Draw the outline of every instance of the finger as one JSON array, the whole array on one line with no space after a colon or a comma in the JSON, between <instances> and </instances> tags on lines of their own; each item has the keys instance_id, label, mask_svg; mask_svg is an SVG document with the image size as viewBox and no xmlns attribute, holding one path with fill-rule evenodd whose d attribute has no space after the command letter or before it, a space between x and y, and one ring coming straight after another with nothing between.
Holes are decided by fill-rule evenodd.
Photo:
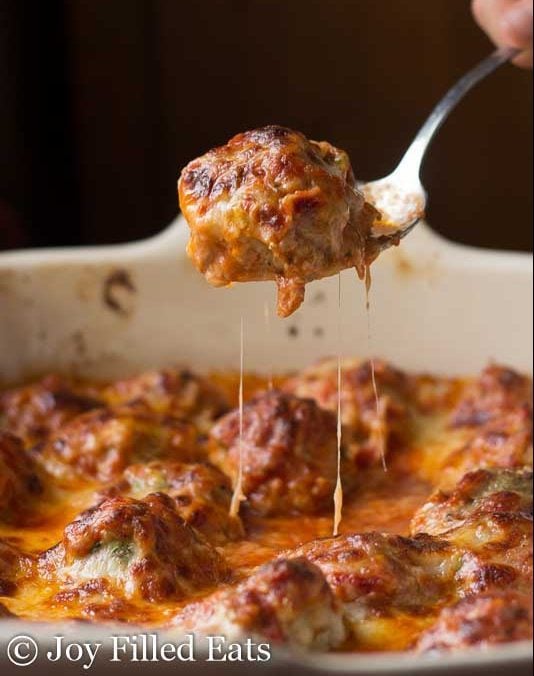
<instances>
[{"instance_id":1,"label":"finger","mask_svg":"<svg viewBox=\"0 0 534 676\"><path fill-rule=\"evenodd\" d=\"M514 62L524 67L531 65L532 61L532 0L473 0L472 9L475 19L494 43L500 46L512 46L526 50L526 54L521 54Z\"/></svg>"},{"instance_id":2,"label":"finger","mask_svg":"<svg viewBox=\"0 0 534 676\"><path fill-rule=\"evenodd\" d=\"M532 67L532 20L533 16L532 7L532 0L519 0L503 17L503 41L506 40L508 44L523 49L523 53L513 60L515 64L522 67Z\"/></svg>"},{"instance_id":3,"label":"finger","mask_svg":"<svg viewBox=\"0 0 534 676\"><path fill-rule=\"evenodd\" d=\"M533 65L533 59L532 48L524 51L517 57L513 61L514 64L522 68L532 69Z\"/></svg>"}]
</instances>

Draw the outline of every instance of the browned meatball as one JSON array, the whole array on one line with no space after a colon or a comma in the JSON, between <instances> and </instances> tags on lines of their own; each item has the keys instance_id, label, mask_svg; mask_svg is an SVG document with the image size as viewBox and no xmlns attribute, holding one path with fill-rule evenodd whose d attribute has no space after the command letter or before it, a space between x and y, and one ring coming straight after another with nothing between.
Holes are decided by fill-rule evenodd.
<instances>
[{"instance_id":1,"label":"browned meatball","mask_svg":"<svg viewBox=\"0 0 534 676\"><path fill-rule=\"evenodd\" d=\"M337 599L342 603L345 619L357 646L362 649L380 649L387 637L388 645L396 649L406 649L420 632L421 626L434 611L436 604L455 597L455 573L462 563L461 553L444 540L423 535L411 539L389 534L369 533L322 539L307 543L283 556L304 557L322 570Z\"/></svg>"},{"instance_id":2,"label":"browned meatball","mask_svg":"<svg viewBox=\"0 0 534 676\"><path fill-rule=\"evenodd\" d=\"M8 433L0 433L0 520L16 522L24 518L33 505L37 497L43 494L43 484L33 460L27 454L20 439Z\"/></svg>"},{"instance_id":3,"label":"browned meatball","mask_svg":"<svg viewBox=\"0 0 534 676\"><path fill-rule=\"evenodd\" d=\"M483 371L479 378L469 384L450 418L451 435L458 434L460 440L456 447L445 456L438 471L440 475L440 485L450 485L454 483L468 471L481 468L521 468L526 465L532 465L532 410L531 383L530 379L507 368L496 365L491 365Z\"/></svg>"},{"instance_id":4,"label":"browned meatball","mask_svg":"<svg viewBox=\"0 0 534 676\"><path fill-rule=\"evenodd\" d=\"M422 634L415 646L419 652L435 652L462 649L470 647L485 647L490 645L532 638L532 601L529 596L506 592L489 594L464 598L454 605L443 609L434 625Z\"/></svg>"},{"instance_id":5,"label":"browned meatball","mask_svg":"<svg viewBox=\"0 0 534 676\"><path fill-rule=\"evenodd\" d=\"M448 541L462 555L462 564L454 575L458 594L462 596L506 588L513 586L516 590L529 588L532 580L532 490L530 473L480 470L467 475L449 492L437 491L413 518L412 531L427 530Z\"/></svg>"},{"instance_id":6,"label":"browned meatball","mask_svg":"<svg viewBox=\"0 0 534 676\"><path fill-rule=\"evenodd\" d=\"M248 504L254 511L263 515L298 513L315 513L332 504L332 497L336 481L337 453L336 418L333 414L318 407L313 400L299 398L275 390L258 394L245 405L243 413L242 461L243 481L242 488ZM238 469L240 452L239 411L235 410L222 418L211 431L212 448L211 459L235 480Z\"/></svg>"},{"instance_id":7,"label":"browned meatball","mask_svg":"<svg viewBox=\"0 0 534 676\"><path fill-rule=\"evenodd\" d=\"M370 236L371 227L378 213L357 190L349 159L346 153L325 142L310 141L302 134L280 126L269 126L236 135L224 146L214 149L189 163L182 172L178 185L180 206L191 230L188 252L195 266L214 286L225 286L233 282L276 280L278 287L278 314L288 316L300 306L304 297L304 287L307 282L327 276L349 267L355 267L362 278L366 267L378 253Z\"/></svg>"},{"instance_id":8,"label":"browned meatball","mask_svg":"<svg viewBox=\"0 0 534 676\"><path fill-rule=\"evenodd\" d=\"M191 604L174 619L173 624L180 633L194 631L197 636L222 634L230 641L256 636L262 637L274 642L282 642L302 647L325 650L340 645L346 634L339 606L320 570L304 559L298 558L291 560L279 559L262 566L247 579L236 587L218 592L198 603Z\"/></svg>"},{"instance_id":9,"label":"browned meatball","mask_svg":"<svg viewBox=\"0 0 534 676\"><path fill-rule=\"evenodd\" d=\"M139 499L152 492L163 492L173 499L177 513L191 526L195 528L205 536L207 540L215 544L220 544L243 537L244 533L242 524L238 516L229 515L232 493L230 482L227 476L214 466L204 463L186 463L170 460L131 465L125 469L122 480L103 492L109 495L123 495Z\"/></svg>"},{"instance_id":10,"label":"browned meatball","mask_svg":"<svg viewBox=\"0 0 534 676\"><path fill-rule=\"evenodd\" d=\"M532 583L533 552L532 547L532 518L509 512L495 512L475 514L467 517L462 525L443 533L441 537L445 539L462 553L462 567L456 572L456 581L459 595L465 595L513 587L516 590L529 590Z\"/></svg>"},{"instance_id":11,"label":"browned meatball","mask_svg":"<svg viewBox=\"0 0 534 676\"><path fill-rule=\"evenodd\" d=\"M480 469L465 475L453 489L448 491L437 490L415 514L411 523L411 533L424 532L434 535L441 535L453 529L465 525L469 518L487 515L488 520L494 514L513 513L528 519L532 517L532 472L521 470L512 471L499 469L489 470Z\"/></svg>"},{"instance_id":12,"label":"browned meatball","mask_svg":"<svg viewBox=\"0 0 534 676\"><path fill-rule=\"evenodd\" d=\"M323 571L336 596L343 602L352 604L352 611L370 609L374 612L387 611L394 608L419 610L432 607L438 599L454 592L454 576L459 558L453 547L443 540L422 534L414 538L407 538L396 535L370 532L333 538L325 538L304 544L291 552L292 556L302 556L316 565Z\"/></svg>"},{"instance_id":13,"label":"browned meatball","mask_svg":"<svg viewBox=\"0 0 534 676\"><path fill-rule=\"evenodd\" d=\"M398 628L398 621L391 623L391 618L404 617L402 625L406 638L404 644L400 638L398 648L405 648L420 630L422 617L432 617L438 605L455 603L459 598L487 593L500 593L507 589L529 594L532 576L532 534L531 519L521 514L522 506L515 505L516 512L467 515L462 525L446 532L439 538L423 533L411 538L373 532L312 541L290 552L290 556L302 556L321 568L336 596L343 604L345 615L357 641L369 646L382 644L379 636Z\"/></svg>"},{"instance_id":14,"label":"browned meatball","mask_svg":"<svg viewBox=\"0 0 534 676\"><path fill-rule=\"evenodd\" d=\"M0 393L0 428L4 428L20 437L29 445L42 441L52 432L56 431L64 424L79 414L102 405L102 403L91 389L82 385L56 375L49 375L40 381Z\"/></svg>"},{"instance_id":15,"label":"browned meatball","mask_svg":"<svg viewBox=\"0 0 534 676\"><path fill-rule=\"evenodd\" d=\"M125 380L116 381L102 393L110 405L128 404L141 402L156 413L164 414L186 419L195 423L202 431L206 431L214 420L229 409L229 405L222 390L204 378L186 369L167 369L151 371Z\"/></svg>"},{"instance_id":16,"label":"browned meatball","mask_svg":"<svg viewBox=\"0 0 534 676\"><path fill-rule=\"evenodd\" d=\"M45 576L57 577L69 585L102 578L129 597L138 596L151 601L182 597L204 587L216 584L226 577L227 569L220 555L197 531L186 524L176 511L174 501L164 494L154 493L141 500L114 497L87 511L65 528L61 543L41 556L40 571Z\"/></svg>"},{"instance_id":17,"label":"browned meatball","mask_svg":"<svg viewBox=\"0 0 534 676\"><path fill-rule=\"evenodd\" d=\"M520 468L526 465L532 465L532 411L526 404L516 410L507 412L497 416L477 430L471 438L462 446L451 453L446 459L444 465L445 475L454 478L462 475L470 470L478 468Z\"/></svg>"},{"instance_id":18,"label":"browned meatball","mask_svg":"<svg viewBox=\"0 0 534 676\"><path fill-rule=\"evenodd\" d=\"M387 451L405 442L409 436L411 419L408 403L408 397L410 390L410 380L405 374L382 360L374 360L374 369L377 392L375 395L372 374L372 366L370 361L347 360L342 365L341 394L341 414L350 445L349 451L357 464L363 466L375 464L382 460L382 451ZM283 389L301 397L311 397L323 408L336 413L338 403L337 360L326 359L304 370L286 382ZM379 403L377 408L376 395L378 394Z\"/></svg>"},{"instance_id":19,"label":"browned meatball","mask_svg":"<svg viewBox=\"0 0 534 676\"><path fill-rule=\"evenodd\" d=\"M198 459L197 434L193 424L173 418L159 415L138 407L123 407L118 409L101 409L81 415L64 426L41 447L36 455L39 461L49 472L65 482L75 481L79 478L91 480L109 481L118 478L127 465L139 462L146 462L158 458L173 458L186 461Z\"/></svg>"},{"instance_id":20,"label":"browned meatball","mask_svg":"<svg viewBox=\"0 0 534 676\"><path fill-rule=\"evenodd\" d=\"M525 406L531 406L532 400L532 384L529 378L506 367L493 364L484 369L479 378L474 381L467 389L451 416L451 427L480 427L500 416L504 413L521 410Z\"/></svg>"}]
</instances>

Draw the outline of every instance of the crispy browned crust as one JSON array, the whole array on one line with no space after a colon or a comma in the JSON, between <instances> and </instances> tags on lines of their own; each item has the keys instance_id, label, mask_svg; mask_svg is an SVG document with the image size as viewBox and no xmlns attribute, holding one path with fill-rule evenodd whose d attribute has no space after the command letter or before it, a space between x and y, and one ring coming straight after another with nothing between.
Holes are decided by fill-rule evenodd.
<instances>
[{"instance_id":1,"label":"crispy browned crust","mask_svg":"<svg viewBox=\"0 0 534 676\"><path fill-rule=\"evenodd\" d=\"M16 522L23 520L32 504L45 490L38 470L33 461L26 452L20 439L8 433L0 432L0 520Z\"/></svg>"},{"instance_id":2,"label":"crispy browned crust","mask_svg":"<svg viewBox=\"0 0 534 676\"><path fill-rule=\"evenodd\" d=\"M437 491L413 518L412 531L425 530L440 536L461 552L461 563L455 575L456 592L462 596L509 588L519 591L528 591L532 583L532 473L523 471L482 470L465 475L451 491Z\"/></svg>"},{"instance_id":3,"label":"crispy browned crust","mask_svg":"<svg viewBox=\"0 0 534 676\"><path fill-rule=\"evenodd\" d=\"M184 631L194 631L207 634L222 624L236 629L242 637L258 635L275 642L284 642L311 648L318 647L326 648L341 643L345 637L340 608L324 576L319 569L304 558L286 559L280 558L262 566L235 588L218 592L200 603L192 604L174 618L173 624Z\"/></svg>"},{"instance_id":4,"label":"crispy browned crust","mask_svg":"<svg viewBox=\"0 0 534 676\"><path fill-rule=\"evenodd\" d=\"M440 537L421 532L410 538L373 532L323 539L309 542L282 556L304 557L322 570L336 597L343 603L344 611L355 634L366 632L366 626L372 627L378 616L393 617L401 613L405 617L431 619L442 607L456 604L458 599L488 594L530 594L532 582L532 491L529 474L508 472L499 477L483 471L465 478L440 505L441 511L429 520L431 526L439 524L449 505L454 521L444 518L450 528L435 528ZM481 605L477 611L478 619L491 625L493 619L483 617L485 605ZM491 614L494 606L489 605L486 610ZM425 525L420 518L415 522Z\"/></svg>"},{"instance_id":5,"label":"crispy browned crust","mask_svg":"<svg viewBox=\"0 0 534 676\"><path fill-rule=\"evenodd\" d=\"M331 275L347 267L355 267L362 278L366 266L377 254L370 241L370 228L377 213L357 189L347 153L325 142L310 141L302 134L283 127L273 125L236 135L225 145L214 149L189 163L182 172L178 184L180 206L191 230L188 252L195 266L214 286L225 286L233 282L275 280L279 286L278 313L286 317L298 308L304 298L304 285L309 281Z\"/></svg>"},{"instance_id":6,"label":"crispy browned crust","mask_svg":"<svg viewBox=\"0 0 534 676\"><path fill-rule=\"evenodd\" d=\"M217 468L206 463L185 463L171 460L132 465L126 468L120 481L104 490L102 494L107 496L120 495L137 498L141 498L152 492L159 491L171 497L174 502L176 511L185 522L203 534L207 540L215 544L223 544L228 541L240 539L245 535L240 517L229 515L232 492L229 478Z\"/></svg>"},{"instance_id":7,"label":"crispy browned crust","mask_svg":"<svg viewBox=\"0 0 534 676\"><path fill-rule=\"evenodd\" d=\"M141 500L118 497L109 498L97 507L88 510L65 528L61 544L41 556L40 569L44 575L57 575L77 562L93 555L107 545L116 546L118 551L108 555L123 557L126 570L122 579L105 578L109 584L123 586L128 596L139 595L146 600L155 601L180 597L193 591L219 582L228 576L228 571L220 555L196 530L192 528L178 515L173 500L163 493L153 493Z\"/></svg>"},{"instance_id":8,"label":"crispy browned crust","mask_svg":"<svg viewBox=\"0 0 534 676\"><path fill-rule=\"evenodd\" d=\"M467 474L450 490L438 489L416 513L411 522L411 533L425 532L434 535L439 535L464 525L469 518L489 517L493 514L513 513L520 517L532 519L532 471L515 471L498 469L488 470L481 469Z\"/></svg>"},{"instance_id":9,"label":"crispy browned crust","mask_svg":"<svg viewBox=\"0 0 534 676\"><path fill-rule=\"evenodd\" d=\"M531 408L532 402L532 384L530 378L509 368L493 364L483 370L481 374L467 390L452 413L450 423L452 427L471 427L480 428L497 419L504 414L522 409L526 406Z\"/></svg>"},{"instance_id":10,"label":"crispy browned crust","mask_svg":"<svg viewBox=\"0 0 534 676\"><path fill-rule=\"evenodd\" d=\"M447 468L454 469L457 477L468 471L479 467L488 468L519 468L532 465L532 411L529 405L522 405L513 410L496 415L492 420L480 426L466 444L455 451L446 459Z\"/></svg>"},{"instance_id":11,"label":"crispy browned crust","mask_svg":"<svg viewBox=\"0 0 534 676\"><path fill-rule=\"evenodd\" d=\"M532 520L517 514L496 512L490 515L486 514L476 517L469 517L462 526L444 533L442 537L445 538L461 551L463 564L457 575L458 590L462 595L485 592L492 589L513 588L517 590L524 590L530 588L532 581Z\"/></svg>"},{"instance_id":12,"label":"crispy browned crust","mask_svg":"<svg viewBox=\"0 0 534 676\"><path fill-rule=\"evenodd\" d=\"M416 644L416 649L420 652L437 652L462 649L473 647L484 647L490 645L532 638L532 598L527 595L517 594L509 591L505 593L495 593L468 597L449 607L443 609L434 625L422 634Z\"/></svg>"},{"instance_id":13,"label":"crispy browned crust","mask_svg":"<svg viewBox=\"0 0 534 676\"><path fill-rule=\"evenodd\" d=\"M412 390L412 380L403 372L382 360L374 360L374 375L377 389L375 393L371 360L346 362L342 365L341 384L341 411L346 441L350 443L349 453L358 467L365 467L382 462L382 453L405 444L410 439L411 419L409 407L409 396ZM321 407L336 414L338 405L337 360L327 359L318 362L287 381L283 389L300 397L311 397Z\"/></svg>"},{"instance_id":14,"label":"crispy browned crust","mask_svg":"<svg viewBox=\"0 0 534 676\"><path fill-rule=\"evenodd\" d=\"M452 413L449 426L454 430L464 430L471 433L466 443L451 453L445 460L444 464L448 473L459 478L468 471L479 468L519 468L532 465L532 384L530 379L508 368L492 364L484 370L481 375L467 390Z\"/></svg>"},{"instance_id":15,"label":"crispy browned crust","mask_svg":"<svg viewBox=\"0 0 534 676\"><path fill-rule=\"evenodd\" d=\"M174 614L173 629L229 634L238 639L253 635L315 649L392 650L448 650L526 638L533 618L523 610L532 592L532 473L528 467L531 420L530 380L504 367L490 366L477 380L406 374L379 360L374 361L380 408L377 415L370 362L347 361L342 364L342 479L348 506L343 523L384 523L384 531L406 522L403 490L406 482L415 485L409 505L419 504L427 482L436 489L413 517L409 537L374 531L310 540L330 530L337 459L337 361L325 361L293 376L280 390L258 393L260 378L245 378L245 396L257 392L244 406L242 442L247 534L238 518L230 517L231 479L235 479L239 456L239 410L226 412L235 376L213 378L229 392L224 396L209 380L175 369L151 372L104 387L76 383L75 392L99 392L98 410L74 412L51 408L51 421L38 430L27 420L36 420L45 383L10 391L3 401L20 402L27 444L39 436L40 443L29 448L12 435L0 433L0 591L8 610L25 617L78 618L161 626ZM378 423L387 442L389 475L367 467L380 461L375 431ZM60 543L38 556L58 531L91 501L98 505L68 524ZM387 519L366 520L374 505L387 505ZM33 475L44 492L34 493ZM366 498L350 499L360 489Z\"/></svg>"},{"instance_id":16,"label":"crispy browned crust","mask_svg":"<svg viewBox=\"0 0 534 676\"><path fill-rule=\"evenodd\" d=\"M103 396L110 405L135 404L141 403L156 413L175 416L195 423L202 429L209 428L213 421L229 409L229 405L223 392L208 380L187 369L169 368L155 371L151 371L123 380L116 381L103 391Z\"/></svg>"},{"instance_id":17,"label":"crispy browned crust","mask_svg":"<svg viewBox=\"0 0 534 676\"><path fill-rule=\"evenodd\" d=\"M73 618L96 622L131 623L138 623L146 621L146 613L140 613L139 609L134 601L118 595L116 587L105 578L97 578L72 586L65 586L50 599L50 606L54 608L61 607L69 610Z\"/></svg>"},{"instance_id":18,"label":"crispy browned crust","mask_svg":"<svg viewBox=\"0 0 534 676\"><path fill-rule=\"evenodd\" d=\"M243 413L243 436L241 441L243 481L242 487L246 500L245 504L258 513L265 515L296 513L315 513L332 504L332 497L336 479L337 457L336 419L333 414L318 407L313 400L299 398L274 390L259 394L245 405ZM239 411L235 410L222 418L213 428L211 434L211 459L235 480L238 468L240 454Z\"/></svg>"},{"instance_id":19,"label":"crispy browned crust","mask_svg":"<svg viewBox=\"0 0 534 676\"><path fill-rule=\"evenodd\" d=\"M67 422L79 414L102 405L96 393L88 387L57 375L49 375L39 381L25 386L5 391L0 393L0 427L17 435L28 445L42 441L51 433L56 431Z\"/></svg>"},{"instance_id":20,"label":"crispy browned crust","mask_svg":"<svg viewBox=\"0 0 534 676\"><path fill-rule=\"evenodd\" d=\"M41 446L35 449L35 457L51 474L66 482L78 479L108 481L118 478L127 465L159 458L173 458L186 461L193 461L199 458L196 427L191 423L152 412L140 405L110 409L99 409L79 416L64 426Z\"/></svg>"},{"instance_id":21,"label":"crispy browned crust","mask_svg":"<svg viewBox=\"0 0 534 676\"><path fill-rule=\"evenodd\" d=\"M395 610L411 610L417 612L425 612L454 593L454 573L460 556L447 541L424 534L409 539L398 535L369 532L333 538L326 538L307 543L291 552L291 556L304 557L319 567L325 575L337 598L346 603L353 604L357 602L360 608L380 612L391 612Z\"/></svg>"}]
</instances>

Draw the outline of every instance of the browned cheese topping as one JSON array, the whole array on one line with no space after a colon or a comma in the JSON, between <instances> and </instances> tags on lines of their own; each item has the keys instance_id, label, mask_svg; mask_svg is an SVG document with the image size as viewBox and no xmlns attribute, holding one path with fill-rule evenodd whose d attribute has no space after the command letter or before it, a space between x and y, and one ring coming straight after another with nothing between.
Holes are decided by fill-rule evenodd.
<instances>
[{"instance_id":1,"label":"browned cheese topping","mask_svg":"<svg viewBox=\"0 0 534 676\"><path fill-rule=\"evenodd\" d=\"M189 163L183 170L178 185L180 207L191 229L188 253L196 268L215 286L226 286L234 282L274 280L278 288L278 314L286 318L300 306L304 298L304 287L307 282L332 275L346 268L355 267L361 277L378 252L371 237L371 227L378 213L357 189L349 158L345 152L325 142L310 141L301 133L273 125L236 135L225 145L214 149Z\"/></svg>"},{"instance_id":2,"label":"browned cheese topping","mask_svg":"<svg viewBox=\"0 0 534 676\"><path fill-rule=\"evenodd\" d=\"M260 375L244 374L242 421L239 412L239 375L232 372L200 376L187 369L165 368L106 383L52 376L0 392L0 617L38 621L80 620L99 623L123 623L170 632L225 635L230 641L255 637L308 650L353 652L410 650L433 653L527 639L532 636L532 406L530 378L492 363L477 377L465 378L412 374L376 359L377 408L370 362L350 358L342 362L341 396L342 404L341 476L345 495L339 536L331 537L337 470L337 360L323 360L299 372L274 376L274 389ZM241 466L243 496L238 515L231 514L232 489Z\"/></svg>"}]
</instances>

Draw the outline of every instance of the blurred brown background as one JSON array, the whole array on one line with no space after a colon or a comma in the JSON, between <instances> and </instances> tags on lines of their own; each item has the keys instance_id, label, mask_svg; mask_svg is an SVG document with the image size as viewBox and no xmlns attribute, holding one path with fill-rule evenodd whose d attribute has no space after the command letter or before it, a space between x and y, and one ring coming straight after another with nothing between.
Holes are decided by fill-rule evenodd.
<instances>
[{"instance_id":1,"label":"blurred brown background","mask_svg":"<svg viewBox=\"0 0 534 676\"><path fill-rule=\"evenodd\" d=\"M357 176L370 179L389 173L433 104L465 70L492 49L471 18L468 0L207 0L195 3L178 0L36 0L0 0L0 247L117 242L148 236L161 230L177 212L175 185L181 167L189 160L241 130L273 122L295 127L315 139L327 139L349 151ZM424 181L430 195L429 220L436 229L455 240L482 246L516 249L531 249L531 75L507 65L471 93L440 131L424 168Z\"/></svg>"}]
</instances>

